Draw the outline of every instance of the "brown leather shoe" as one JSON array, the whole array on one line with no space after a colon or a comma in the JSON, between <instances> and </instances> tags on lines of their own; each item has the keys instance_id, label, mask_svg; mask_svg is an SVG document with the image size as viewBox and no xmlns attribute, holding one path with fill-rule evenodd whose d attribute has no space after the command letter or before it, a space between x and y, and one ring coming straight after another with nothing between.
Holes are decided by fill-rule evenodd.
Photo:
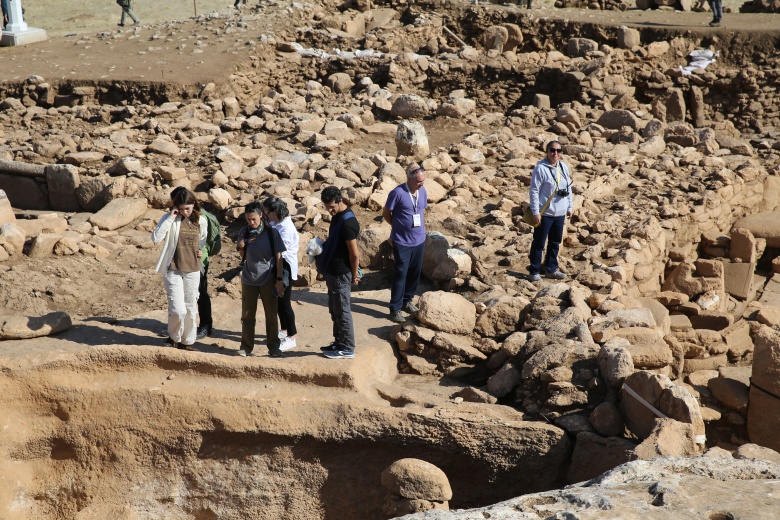
<instances>
[{"instance_id":1,"label":"brown leather shoe","mask_svg":"<svg viewBox=\"0 0 780 520\"><path fill-rule=\"evenodd\" d=\"M192 345L183 344L179 344L179 347L177 348L182 349L188 351L196 351L196 348Z\"/></svg>"}]
</instances>

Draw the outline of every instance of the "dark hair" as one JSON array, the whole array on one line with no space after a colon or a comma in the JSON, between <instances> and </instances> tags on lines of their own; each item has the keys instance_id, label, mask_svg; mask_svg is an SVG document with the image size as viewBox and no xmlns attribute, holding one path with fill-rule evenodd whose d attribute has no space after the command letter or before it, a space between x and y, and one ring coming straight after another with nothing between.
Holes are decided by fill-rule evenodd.
<instances>
[{"instance_id":1,"label":"dark hair","mask_svg":"<svg viewBox=\"0 0 780 520\"><path fill-rule=\"evenodd\" d=\"M334 202L338 203L342 202L342 197L341 192L339 188L335 186L329 186L322 190L321 197L321 201L326 204Z\"/></svg>"},{"instance_id":2,"label":"dark hair","mask_svg":"<svg viewBox=\"0 0 780 520\"><path fill-rule=\"evenodd\" d=\"M188 205L192 204L194 208L189 218L192 223L198 224L201 213L200 210L200 206L194 194L189 190L181 186L174 188L171 193L171 197L172 207L183 205Z\"/></svg>"},{"instance_id":3,"label":"dark hair","mask_svg":"<svg viewBox=\"0 0 780 520\"><path fill-rule=\"evenodd\" d=\"M275 196L271 196L266 199L262 204L267 212L276 212L279 221L283 220L290 215L288 208L285 202L281 199Z\"/></svg>"},{"instance_id":4,"label":"dark hair","mask_svg":"<svg viewBox=\"0 0 780 520\"><path fill-rule=\"evenodd\" d=\"M245 213L255 213L259 215L262 215L262 208L260 203L256 201L253 201L246 205L244 209Z\"/></svg>"},{"instance_id":5,"label":"dark hair","mask_svg":"<svg viewBox=\"0 0 780 520\"><path fill-rule=\"evenodd\" d=\"M548 152L550 150L553 144L557 144L561 147L562 147L561 143L557 140L553 140L549 142L548 141L545 151Z\"/></svg>"}]
</instances>

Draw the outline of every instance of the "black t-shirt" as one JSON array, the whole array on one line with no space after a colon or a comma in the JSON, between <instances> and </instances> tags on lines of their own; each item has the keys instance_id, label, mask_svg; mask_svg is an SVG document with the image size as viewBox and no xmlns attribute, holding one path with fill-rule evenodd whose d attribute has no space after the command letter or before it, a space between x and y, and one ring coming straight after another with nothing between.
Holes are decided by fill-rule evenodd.
<instances>
[{"instance_id":1,"label":"black t-shirt","mask_svg":"<svg viewBox=\"0 0 780 520\"><path fill-rule=\"evenodd\" d=\"M328 267L328 274L336 276L351 273L351 268L349 260L349 253L346 242L350 240L356 240L360 231L360 227L357 218L351 217L344 221L341 228L338 243L331 261ZM331 228L339 222L348 210L344 210L333 217L330 226Z\"/></svg>"}]
</instances>

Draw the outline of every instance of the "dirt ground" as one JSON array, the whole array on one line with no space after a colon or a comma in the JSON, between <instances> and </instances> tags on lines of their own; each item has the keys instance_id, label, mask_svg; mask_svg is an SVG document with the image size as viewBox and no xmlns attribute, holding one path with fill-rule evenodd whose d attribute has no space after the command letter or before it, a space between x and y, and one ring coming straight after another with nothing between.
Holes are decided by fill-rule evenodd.
<instances>
[{"instance_id":1,"label":"dirt ground","mask_svg":"<svg viewBox=\"0 0 780 520\"><path fill-rule=\"evenodd\" d=\"M166 82L190 84L217 80L230 72L238 62L247 58L246 48L251 46L263 35L272 35L282 40L292 39L303 5L272 0L257 4L251 1L240 11L235 30L228 36L217 29L210 30L209 19L215 16L230 16L236 13L230 1L193 0L203 23L196 29L192 22L174 27L165 24L171 21L188 19L195 14L195 6L188 1L154 2L150 0L136 0L132 7L142 23L140 27L117 27L121 10L110 0L95 3L47 0L26 4L26 21L30 26L46 29L50 36L49 42L24 47L0 48L0 82L19 82L36 73L49 80L124 80ZM711 17L708 13L679 12L662 10L641 11L636 9L600 12L583 9L555 9L552 0L535 1L530 13L540 19L553 18L609 25L627 25L639 28L696 31L726 35L735 32L765 33L780 32L780 14L742 14L738 12L740 0L726 0L723 5L733 12L725 15L722 28L708 28ZM480 8L526 10L515 5L480 4ZM454 4L469 5L459 0Z\"/></svg>"},{"instance_id":2,"label":"dirt ground","mask_svg":"<svg viewBox=\"0 0 780 520\"><path fill-rule=\"evenodd\" d=\"M117 27L120 8L111 0L94 3L46 0L26 3L26 21L30 26L46 28L50 36L49 42L22 47L0 49L0 89L3 82L19 82L36 73L51 81L61 80L152 81L173 84L187 84L220 81L251 54L252 45L263 35L273 35L281 40L294 38L297 17L303 18L302 5L271 1L258 4L251 1L237 13L230 1L207 0L159 2L137 0L133 3L135 14L143 21L140 27ZM115 319L136 316L150 309L163 309L165 302L159 279L151 269L157 252L139 249L108 260L83 258L59 259L56 264L26 259L0 266L6 284L0 285L0 297L5 303L3 313L43 313L53 310L67 311L78 317L100 317ZM550 17L589 22L686 31L698 30L716 33L744 31L754 34L780 31L780 15L727 14L722 29L708 28L709 14L637 10L598 12L581 9L554 9L551 0L542 0L530 12L541 20ZM455 126L429 129L432 149L456 142L470 130L467 124L460 122ZM230 285L223 275L238 263L237 255L225 252L212 267L213 288L223 290ZM390 136L366 136L354 146L374 150L393 147ZM383 272L366 280L366 289L383 289L389 283ZM512 5L480 4L479 9L526 9ZM234 17L235 23L231 32L224 29L224 17ZM194 16L196 6L199 20L176 24L167 23ZM726 0L724 5L736 12L740 4L738 0Z\"/></svg>"}]
</instances>

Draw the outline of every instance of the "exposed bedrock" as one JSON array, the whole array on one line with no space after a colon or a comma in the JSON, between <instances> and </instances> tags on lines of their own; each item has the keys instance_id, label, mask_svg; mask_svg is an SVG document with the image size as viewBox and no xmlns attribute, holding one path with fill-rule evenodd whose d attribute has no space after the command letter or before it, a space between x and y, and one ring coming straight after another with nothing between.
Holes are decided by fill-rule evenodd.
<instances>
[{"instance_id":1,"label":"exposed bedrock","mask_svg":"<svg viewBox=\"0 0 780 520\"><path fill-rule=\"evenodd\" d=\"M158 350L110 346L16 368L7 367L0 382L5 402L0 448L0 474L5 476L0 490L0 505L8 518L381 518L383 492L380 481L382 471L401 457L416 457L440 467L450 480L454 494L453 507L472 507L558 486L570 452L570 441L561 429L541 423L522 422L520 414L511 408L450 401L414 403L414 395L394 387L386 367L395 363L390 352L368 351L346 373L323 363L270 366L259 363L247 365L219 355L197 360Z\"/></svg>"}]
</instances>

